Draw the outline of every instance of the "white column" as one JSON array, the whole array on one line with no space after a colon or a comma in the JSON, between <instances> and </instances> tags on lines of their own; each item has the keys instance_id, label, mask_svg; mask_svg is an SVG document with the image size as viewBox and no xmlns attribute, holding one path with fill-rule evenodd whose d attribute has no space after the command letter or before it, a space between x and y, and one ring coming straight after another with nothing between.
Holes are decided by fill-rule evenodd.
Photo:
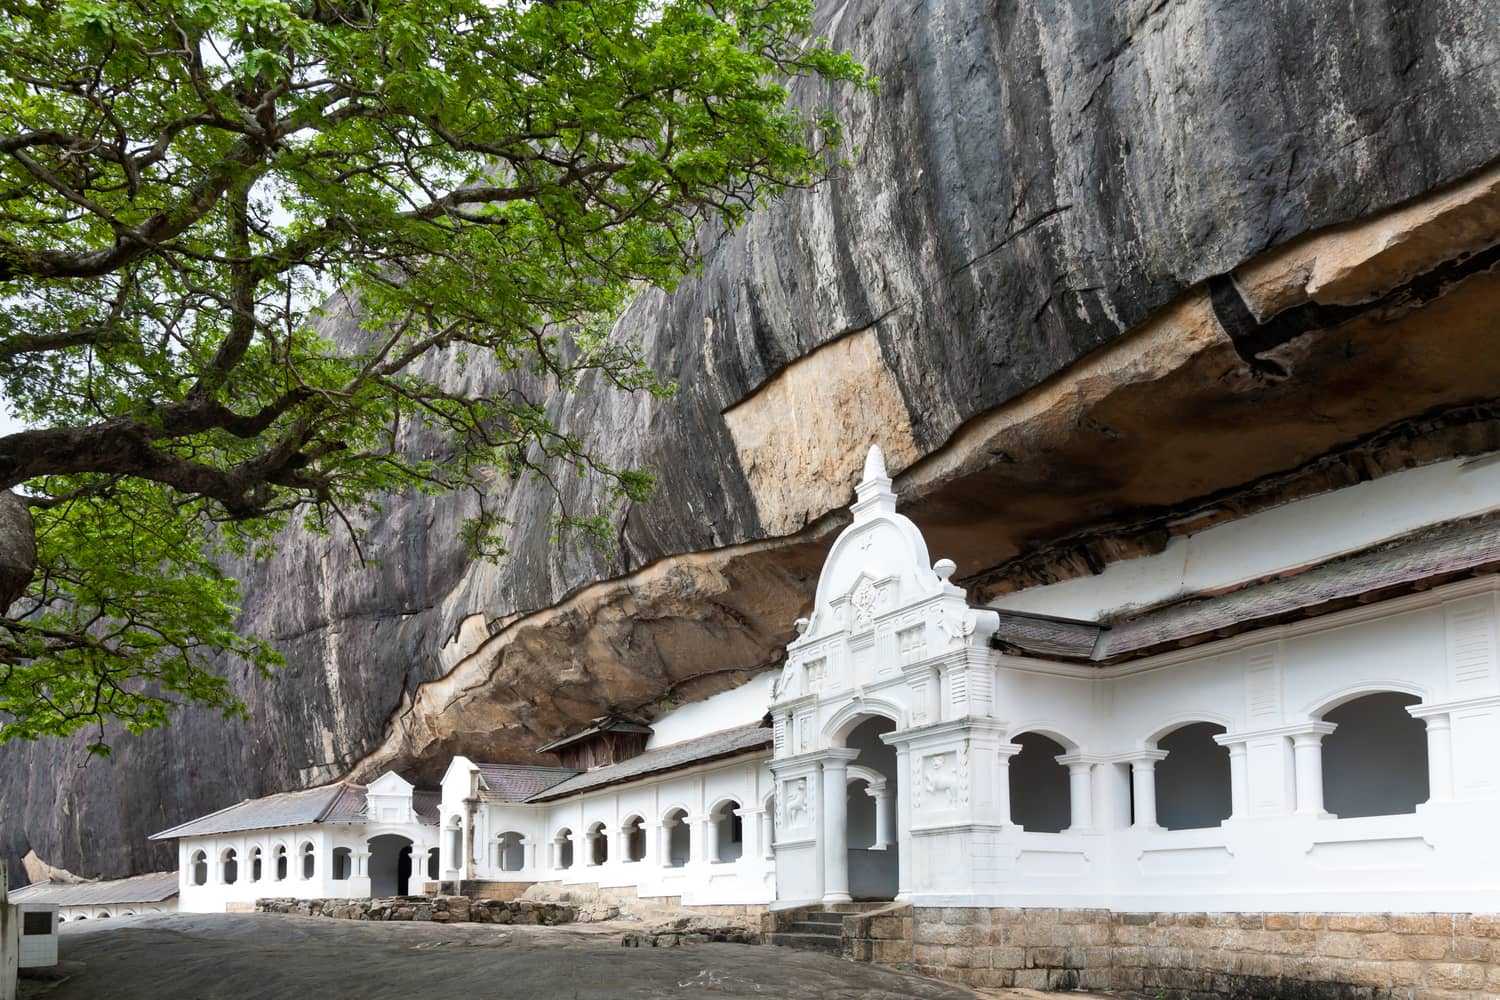
<instances>
[{"instance_id":1,"label":"white column","mask_svg":"<svg viewBox=\"0 0 1500 1000\"><path fill-rule=\"evenodd\" d=\"M1130 827L1131 803L1130 764L1118 761L1108 761L1097 764L1093 778L1094 804L1094 827L1101 830L1122 829Z\"/></svg>"},{"instance_id":2,"label":"white column","mask_svg":"<svg viewBox=\"0 0 1500 1000\"><path fill-rule=\"evenodd\" d=\"M708 863L715 863L719 860L718 825L716 817L710 813L703 817L702 826L704 846L704 860Z\"/></svg>"},{"instance_id":3,"label":"white column","mask_svg":"<svg viewBox=\"0 0 1500 1000\"><path fill-rule=\"evenodd\" d=\"M870 850L886 850L892 843L894 820L894 803L885 782L866 787L865 791L875 802L875 835Z\"/></svg>"},{"instance_id":4,"label":"white column","mask_svg":"<svg viewBox=\"0 0 1500 1000\"><path fill-rule=\"evenodd\" d=\"M1166 751L1150 751L1131 758L1133 786L1134 818L1133 828L1137 829L1150 830L1159 829L1156 812L1156 793L1154 767L1157 761L1165 758Z\"/></svg>"},{"instance_id":5,"label":"white column","mask_svg":"<svg viewBox=\"0 0 1500 1000\"><path fill-rule=\"evenodd\" d=\"M370 852L363 850L357 850L352 853L352 878L368 878L368 864ZM262 859L262 876L265 876L265 862L263 854ZM424 858L423 873L425 879L425 860Z\"/></svg>"},{"instance_id":6,"label":"white column","mask_svg":"<svg viewBox=\"0 0 1500 1000\"><path fill-rule=\"evenodd\" d=\"M1306 816L1324 816L1329 815L1324 808L1321 744L1323 737L1334 730L1334 724L1319 723L1304 731L1292 734L1294 759L1296 796L1296 814Z\"/></svg>"},{"instance_id":7,"label":"white column","mask_svg":"<svg viewBox=\"0 0 1500 1000\"><path fill-rule=\"evenodd\" d=\"M912 891L911 860L912 848L910 804L910 750L905 744L896 746L897 771L896 804L898 862L898 886L897 901L907 901ZM1008 817L1008 783L1002 786L1007 808Z\"/></svg>"},{"instance_id":8,"label":"white column","mask_svg":"<svg viewBox=\"0 0 1500 1000\"><path fill-rule=\"evenodd\" d=\"M823 782L822 841L824 849L824 903L852 902L848 889L847 822L847 769L849 762L857 756L857 750L832 750L822 761Z\"/></svg>"},{"instance_id":9,"label":"white column","mask_svg":"<svg viewBox=\"0 0 1500 1000\"><path fill-rule=\"evenodd\" d=\"M763 842L763 834L764 810L759 808L752 809L744 808L739 811L742 820L743 840L741 855L741 860L759 859L764 855Z\"/></svg>"},{"instance_id":10,"label":"white column","mask_svg":"<svg viewBox=\"0 0 1500 1000\"><path fill-rule=\"evenodd\" d=\"M683 821L689 825L690 839L689 864L698 865L704 863L707 857L704 850L705 846L706 832L704 826L707 819L704 815L686 817ZM696 831L692 828L696 826Z\"/></svg>"},{"instance_id":11,"label":"white column","mask_svg":"<svg viewBox=\"0 0 1500 1000\"><path fill-rule=\"evenodd\" d=\"M661 864L660 845L659 841L660 833L660 824L655 821L643 821L644 841L644 849L643 864L650 866Z\"/></svg>"},{"instance_id":12,"label":"white column","mask_svg":"<svg viewBox=\"0 0 1500 1000\"><path fill-rule=\"evenodd\" d=\"M1228 744L1231 785L1231 818L1236 819L1246 818L1250 815L1249 796L1248 749L1244 741Z\"/></svg>"},{"instance_id":13,"label":"white column","mask_svg":"<svg viewBox=\"0 0 1500 1000\"><path fill-rule=\"evenodd\" d=\"M1428 753L1429 775L1429 802L1446 802L1454 799L1454 766L1452 748L1452 731L1451 716L1445 712L1425 716Z\"/></svg>"},{"instance_id":14,"label":"white column","mask_svg":"<svg viewBox=\"0 0 1500 1000\"><path fill-rule=\"evenodd\" d=\"M1010 759L1022 750L1021 745L1014 743L1002 743L997 746L996 769L996 813L999 823L1006 827L1011 826L1013 822L1011 808L1011 787L1009 777ZM899 772L904 776L906 771Z\"/></svg>"},{"instance_id":15,"label":"white column","mask_svg":"<svg viewBox=\"0 0 1500 1000\"><path fill-rule=\"evenodd\" d=\"M1093 830L1093 819L1092 762L1075 755L1065 755L1057 758L1069 770L1070 808L1071 821L1068 829L1073 832L1084 832Z\"/></svg>"}]
</instances>

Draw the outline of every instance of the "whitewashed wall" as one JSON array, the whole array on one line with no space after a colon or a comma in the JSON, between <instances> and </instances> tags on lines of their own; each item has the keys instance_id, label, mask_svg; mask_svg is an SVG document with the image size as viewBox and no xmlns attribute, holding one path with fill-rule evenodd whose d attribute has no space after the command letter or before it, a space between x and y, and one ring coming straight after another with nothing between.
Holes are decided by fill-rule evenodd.
<instances>
[{"instance_id":1,"label":"whitewashed wall","mask_svg":"<svg viewBox=\"0 0 1500 1000\"><path fill-rule=\"evenodd\" d=\"M641 897L681 897L685 905L768 903L773 897L773 865L769 853L770 819L763 806L772 786L764 754L677 770L670 774L586 793L553 803L531 805L487 803L477 810L475 822L475 876L482 880L584 884L635 889ZM743 836L739 858L721 861L709 852L717 833L709 830L711 814L732 804L739 809ZM669 833L662 828L665 818L684 811L690 831L691 854L685 866L666 865ZM502 833L520 833L524 839L524 865L515 871L502 869L496 850ZM444 823L464 815L459 794L466 793L468 781L451 768L444 786ZM639 818L644 829L644 858L628 861L622 831L626 822ZM593 864L587 832L601 828L608 847L604 864ZM572 865L563 868L558 844L565 832L572 838ZM443 865L448 871L448 837L444 837Z\"/></svg>"},{"instance_id":2,"label":"whitewashed wall","mask_svg":"<svg viewBox=\"0 0 1500 1000\"><path fill-rule=\"evenodd\" d=\"M1028 730L1052 735L1087 774L1090 816L1084 827L1060 833L1030 833L1010 827L913 837L915 899L1012 905L1089 905L1131 910L1262 909L1492 911L1500 908L1500 870L1488 862L1500 815L1500 699L1494 653L1499 594L1495 580L1484 578L1195 650L1102 670L997 656L995 707L1008 741ZM1392 690L1421 698L1411 714L1438 720L1427 749L1431 800L1407 814L1342 819L1314 806L1308 777L1319 760L1294 744L1319 741L1316 724L1327 711L1360 695ZM1215 828L1172 831L1130 826L1128 766L1149 758L1158 738L1181 725L1201 721L1219 723L1234 760L1234 816ZM974 858L973 870L955 870L954 857Z\"/></svg>"},{"instance_id":3,"label":"whitewashed wall","mask_svg":"<svg viewBox=\"0 0 1500 1000\"><path fill-rule=\"evenodd\" d=\"M314 898L367 898L371 892L368 864L369 840L386 833L396 834L412 841L415 870L406 891L419 894L426 877L424 861L428 847L436 846L434 829L412 824L361 825L355 824L283 828L217 836L184 838L179 841L179 909L185 912L217 912L252 909L256 899L269 897ZM350 878L333 878L333 851L338 848L348 848L351 859ZM239 870L234 883L226 883L220 860L225 849L235 849ZM206 884L196 885L193 858L201 849L209 861ZM302 847L311 844L314 855L312 878L303 877ZM277 879L276 849L287 849L288 865L285 878ZM260 880L252 878L252 852L258 848L263 852Z\"/></svg>"},{"instance_id":4,"label":"whitewashed wall","mask_svg":"<svg viewBox=\"0 0 1500 1000\"><path fill-rule=\"evenodd\" d=\"M178 911L177 899L169 899L164 901L80 906L61 906L57 908L59 923L66 923L83 920L111 919L126 919L139 916L174 913Z\"/></svg>"}]
</instances>

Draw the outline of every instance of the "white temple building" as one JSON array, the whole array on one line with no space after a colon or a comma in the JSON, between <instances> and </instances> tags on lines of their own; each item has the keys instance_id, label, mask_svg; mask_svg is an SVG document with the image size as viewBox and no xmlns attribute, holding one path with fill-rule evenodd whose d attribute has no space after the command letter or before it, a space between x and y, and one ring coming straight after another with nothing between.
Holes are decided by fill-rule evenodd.
<instances>
[{"instance_id":1,"label":"white temple building","mask_svg":"<svg viewBox=\"0 0 1500 1000\"><path fill-rule=\"evenodd\" d=\"M32 883L10 892L9 901L16 904L43 905L55 908L58 924L90 920L121 920L133 917L176 912L179 887L178 872L165 871L112 880L42 881Z\"/></svg>"},{"instance_id":2,"label":"white temple building","mask_svg":"<svg viewBox=\"0 0 1500 1000\"><path fill-rule=\"evenodd\" d=\"M1099 575L1025 590L977 608L953 582L954 562L931 555L917 526L900 512L878 448L870 450L849 525L834 542L780 673L653 720L610 718L544 748L561 766L452 761L435 795L388 774L365 788L345 784L248 802L156 835L180 841L182 910L226 909L266 896L353 896L418 891L432 883L588 883L696 904L766 904L774 909L884 898L940 907L1085 907L1121 911L1500 912L1500 867L1493 863L1494 830L1500 829L1500 576L1500 462L1447 462L1310 498L1174 538L1160 553L1112 565Z\"/></svg>"}]
</instances>

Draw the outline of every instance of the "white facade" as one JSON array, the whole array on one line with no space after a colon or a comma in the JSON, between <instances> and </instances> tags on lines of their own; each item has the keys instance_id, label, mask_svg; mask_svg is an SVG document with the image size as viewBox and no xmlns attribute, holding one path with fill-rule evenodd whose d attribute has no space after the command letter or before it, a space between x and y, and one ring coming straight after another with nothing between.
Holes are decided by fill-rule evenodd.
<instances>
[{"instance_id":1,"label":"white facade","mask_svg":"<svg viewBox=\"0 0 1500 1000\"><path fill-rule=\"evenodd\" d=\"M358 820L294 825L178 838L179 908L185 912L251 911L257 899L271 897L314 898L360 898L421 893L436 862L437 830L422 820L413 806L412 786L397 774L386 773L366 787L366 808Z\"/></svg>"},{"instance_id":2,"label":"white facade","mask_svg":"<svg viewBox=\"0 0 1500 1000\"><path fill-rule=\"evenodd\" d=\"M156 914L166 914L178 912L177 899L169 899L164 901L111 904L71 905L59 905L55 907L59 924L64 924L77 921L121 919Z\"/></svg>"},{"instance_id":3,"label":"white facade","mask_svg":"<svg viewBox=\"0 0 1500 1000\"><path fill-rule=\"evenodd\" d=\"M1500 812L1500 672L1496 665L1497 582L1483 577L1206 645L1104 667L1003 655L989 644L999 619L993 610L968 608L947 560L932 564L917 528L899 513L877 450L868 462L851 523L834 544L819 581L814 612L790 647L773 703L778 800L777 877L779 905L847 900L860 863L849 849L848 790L855 767L878 765L896 785L898 898L929 905L1096 906L1127 910L1493 911L1500 908L1500 868L1489 862ZM850 738L873 728L894 754L883 757ZM1174 809L1175 830L1157 822L1159 797ZM1067 586L1076 601L1089 581Z\"/></svg>"},{"instance_id":4,"label":"white facade","mask_svg":"<svg viewBox=\"0 0 1500 1000\"><path fill-rule=\"evenodd\" d=\"M19 921L19 944L17 968L50 968L58 964L58 937L59 917L55 906L44 903L24 903L14 904Z\"/></svg>"},{"instance_id":5,"label":"white facade","mask_svg":"<svg viewBox=\"0 0 1500 1000\"><path fill-rule=\"evenodd\" d=\"M526 803L478 801L473 792L478 766L463 756L454 759L442 783L443 878L460 879L466 845L471 845L472 878L494 881L553 882L633 889L643 897L680 897L685 905L770 903L775 896L769 807L772 785L767 752L749 752L729 759L698 764L581 793L554 802ZM759 719L764 714L770 679L764 676L740 688L675 711L657 721L648 751L657 750ZM470 821L466 801L475 802Z\"/></svg>"},{"instance_id":6,"label":"white facade","mask_svg":"<svg viewBox=\"0 0 1500 1000\"><path fill-rule=\"evenodd\" d=\"M1500 829L1500 576L1431 581L1387 600L1349 599L1342 610L1108 664L1005 652L993 642L1005 611L1099 620L1313 566L1425 526L1500 510L1500 462L1448 463L1287 505L1173 540L1161 554L1114 565L1100 575L1011 594L991 608L971 608L948 560L932 561L918 527L900 513L878 449L871 449L849 525L831 546L808 618L800 621L781 672L656 719L647 752L671 751L771 716L769 749L761 732L744 748L617 780L612 771L581 792L496 794L481 777L487 765L455 757L443 778L436 828L419 821L406 782L389 774L369 786L363 822L185 838L180 847L183 910L247 907L258 896L340 897L416 892L427 879L599 885L697 904L799 905L896 898L923 905L1102 907L1130 911L1500 911L1500 867L1493 863L1494 830ZM396 886L378 844L406 842L427 866ZM242 867L231 881L224 869L231 850ZM257 851L264 862L259 879L248 873Z\"/></svg>"}]
</instances>

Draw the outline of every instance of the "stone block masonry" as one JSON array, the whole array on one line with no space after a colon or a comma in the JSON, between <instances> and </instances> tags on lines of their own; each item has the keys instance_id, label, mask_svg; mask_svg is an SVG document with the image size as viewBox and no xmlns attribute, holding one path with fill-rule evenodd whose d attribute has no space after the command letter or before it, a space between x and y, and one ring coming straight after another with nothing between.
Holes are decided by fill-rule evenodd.
<instances>
[{"instance_id":1,"label":"stone block masonry","mask_svg":"<svg viewBox=\"0 0 1500 1000\"><path fill-rule=\"evenodd\" d=\"M472 899L465 896L404 896L374 899L317 899L269 898L256 900L256 912L319 916L341 919L373 921L415 921L439 923L470 923L555 925L575 922L579 915L575 907L566 903L517 900ZM609 919L606 915L594 919Z\"/></svg>"},{"instance_id":2,"label":"stone block masonry","mask_svg":"<svg viewBox=\"0 0 1500 1000\"><path fill-rule=\"evenodd\" d=\"M1464 1000L1500 993L1500 915L1439 914L1191 913L1121 913L1091 909L894 907L844 918L845 957L911 968L926 975L978 988L1005 988L1114 990L1174 998L1242 997L1381 1000Z\"/></svg>"}]
</instances>

